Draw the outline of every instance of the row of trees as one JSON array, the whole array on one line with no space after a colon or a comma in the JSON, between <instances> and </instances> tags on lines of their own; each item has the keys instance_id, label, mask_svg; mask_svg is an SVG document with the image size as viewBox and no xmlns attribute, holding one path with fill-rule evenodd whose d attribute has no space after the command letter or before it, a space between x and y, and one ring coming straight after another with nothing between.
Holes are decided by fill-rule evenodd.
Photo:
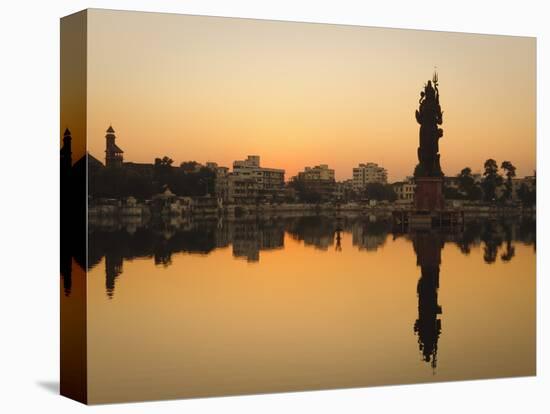
<instances>
[{"instance_id":1,"label":"row of trees","mask_svg":"<svg viewBox=\"0 0 550 414\"><path fill-rule=\"evenodd\" d=\"M470 167L464 167L458 175L458 189L446 186L445 191L445 197L451 199L465 199L475 201L500 202L506 202L512 199L513 193L513 178L516 177L516 167L509 161L503 161L499 167L497 162L493 159L487 159L484 164L483 178L479 182L475 180ZM520 201L527 205L534 205L536 201L536 190L533 182L533 189L524 183L517 190L517 196ZM502 169L503 174L499 173Z\"/></svg>"},{"instance_id":2,"label":"row of trees","mask_svg":"<svg viewBox=\"0 0 550 414\"><path fill-rule=\"evenodd\" d=\"M162 159L156 158L154 165L154 181L159 192L167 186L177 195L182 196L201 196L214 193L216 175L214 170L203 166L195 161L182 162L179 167L173 167L173 160L168 157L163 157Z\"/></svg>"},{"instance_id":3,"label":"row of trees","mask_svg":"<svg viewBox=\"0 0 550 414\"><path fill-rule=\"evenodd\" d=\"M139 166L125 165L121 167L109 168L101 167L89 169L89 190L92 197L115 198L132 196L142 200L151 198L154 194L162 192L164 188L168 187L176 194L180 196L199 196L214 192L215 184L215 172L208 168L204 167L193 161L183 163L178 167L173 167L173 160L168 157L156 158L154 164L150 166Z\"/></svg>"},{"instance_id":4,"label":"row of trees","mask_svg":"<svg viewBox=\"0 0 550 414\"><path fill-rule=\"evenodd\" d=\"M392 185L379 183L369 183L366 187L364 193L364 197L370 200L375 200L380 201L384 200L391 201L395 201L397 198L397 194L396 194Z\"/></svg>"}]
</instances>

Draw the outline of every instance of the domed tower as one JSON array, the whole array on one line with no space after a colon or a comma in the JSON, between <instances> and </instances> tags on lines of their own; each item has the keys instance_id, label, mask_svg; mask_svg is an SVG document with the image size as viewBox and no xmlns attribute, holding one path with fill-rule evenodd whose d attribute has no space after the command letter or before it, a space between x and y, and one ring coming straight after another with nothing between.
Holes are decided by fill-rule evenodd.
<instances>
[{"instance_id":1,"label":"domed tower","mask_svg":"<svg viewBox=\"0 0 550 414\"><path fill-rule=\"evenodd\" d=\"M61 150L61 173L65 173L71 169L72 163L72 144L71 146L72 139L70 130L67 127L63 135L63 144Z\"/></svg>"},{"instance_id":2,"label":"domed tower","mask_svg":"<svg viewBox=\"0 0 550 414\"><path fill-rule=\"evenodd\" d=\"M60 153L60 194L62 226L67 220L64 218L71 209L67 207L70 203L71 199L71 193L72 161L72 148L71 144L72 140L70 129L66 128L63 135L63 142Z\"/></svg>"},{"instance_id":3,"label":"domed tower","mask_svg":"<svg viewBox=\"0 0 550 414\"><path fill-rule=\"evenodd\" d=\"M110 127L106 130L106 148L105 152L106 154L105 163L106 167L114 167L121 166L123 162L123 150L118 147L115 142L116 139L115 132L112 126L108 126Z\"/></svg>"}]
</instances>

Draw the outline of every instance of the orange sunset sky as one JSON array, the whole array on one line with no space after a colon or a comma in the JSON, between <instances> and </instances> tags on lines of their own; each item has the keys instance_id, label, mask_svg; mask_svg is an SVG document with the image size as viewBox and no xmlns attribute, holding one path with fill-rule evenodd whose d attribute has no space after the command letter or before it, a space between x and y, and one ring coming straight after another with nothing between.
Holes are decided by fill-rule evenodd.
<instances>
[{"instance_id":1,"label":"orange sunset sky","mask_svg":"<svg viewBox=\"0 0 550 414\"><path fill-rule=\"evenodd\" d=\"M417 161L418 129L414 116L421 90L436 66L439 74L444 136L440 142L441 164L446 175L455 175L466 165L479 172L485 159L509 160L516 165L518 176L531 175L535 169L536 123L536 42L533 38L387 29L350 26L98 10L88 10L87 71L87 120L88 152L104 161L105 131L111 122L117 134L117 143L124 151L125 161L152 162L155 157L170 156L176 165L186 160L213 161L230 168L234 159L243 159L249 154L260 154L262 166L286 169L286 181L305 166L326 164L335 169L337 180L351 178L353 167L359 163L375 162L388 169L390 182L411 175Z\"/></svg>"}]
</instances>

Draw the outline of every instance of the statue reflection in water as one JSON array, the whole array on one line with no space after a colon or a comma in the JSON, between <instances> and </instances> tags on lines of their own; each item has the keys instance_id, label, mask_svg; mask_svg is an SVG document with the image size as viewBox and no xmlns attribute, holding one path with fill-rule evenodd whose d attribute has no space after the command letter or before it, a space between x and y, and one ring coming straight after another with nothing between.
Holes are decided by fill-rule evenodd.
<instances>
[{"instance_id":1,"label":"statue reflection in water","mask_svg":"<svg viewBox=\"0 0 550 414\"><path fill-rule=\"evenodd\" d=\"M411 235L413 245L417 258L417 264L421 269L421 275L417 285L418 305L418 317L414 325L414 331L418 338L419 349L421 353L424 361L430 363L434 373L437 365L437 354L438 340L441 333L441 319L437 316L442 313L442 309L438 302L439 277L441 258L441 250L444 243L442 237L436 233L430 232L417 232Z\"/></svg>"}]
</instances>

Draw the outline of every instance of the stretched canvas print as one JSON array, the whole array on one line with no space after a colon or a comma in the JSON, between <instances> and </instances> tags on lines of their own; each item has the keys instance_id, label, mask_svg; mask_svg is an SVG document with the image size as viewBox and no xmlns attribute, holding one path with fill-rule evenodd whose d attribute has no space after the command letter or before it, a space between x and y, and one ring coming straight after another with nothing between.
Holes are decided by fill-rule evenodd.
<instances>
[{"instance_id":1,"label":"stretched canvas print","mask_svg":"<svg viewBox=\"0 0 550 414\"><path fill-rule=\"evenodd\" d=\"M87 404L527 376L536 375L536 98L536 40L532 38L90 9L61 19L61 394Z\"/></svg>"}]
</instances>

